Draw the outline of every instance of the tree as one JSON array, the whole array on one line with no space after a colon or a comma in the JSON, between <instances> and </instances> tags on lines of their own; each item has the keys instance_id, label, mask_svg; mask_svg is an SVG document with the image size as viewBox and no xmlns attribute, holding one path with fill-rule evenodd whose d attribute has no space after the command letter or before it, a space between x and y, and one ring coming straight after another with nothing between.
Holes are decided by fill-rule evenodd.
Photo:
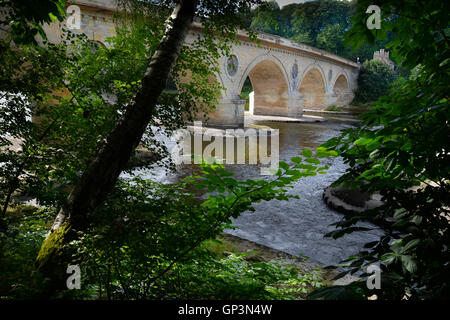
<instances>
[{"instance_id":1,"label":"tree","mask_svg":"<svg viewBox=\"0 0 450 320\"><path fill-rule=\"evenodd\" d=\"M376 101L378 98L387 94L390 87L395 78L395 75L388 65L378 60L372 60L363 62L358 79L358 88L355 94L356 101L364 103Z\"/></svg>"},{"instance_id":2,"label":"tree","mask_svg":"<svg viewBox=\"0 0 450 320\"><path fill-rule=\"evenodd\" d=\"M344 33L342 27L338 24L333 25L328 25L324 28L322 32L318 34L317 39L317 43L318 47L327 51L334 53L338 55L344 55L343 35Z\"/></svg>"},{"instance_id":3,"label":"tree","mask_svg":"<svg viewBox=\"0 0 450 320\"><path fill-rule=\"evenodd\" d=\"M253 18L250 27L257 31L266 32L279 35L280 33L278 18L280 11L280 7L276 1L269 1L256 8L253 12Z\"/></svg>"},{"instance_id":4,"label":"tree","mask_svg":"<svg viewBox=\"0 0 450 320\"><path fill-rule=\"evenodd\" d=\"M292 24L294 36L298 31L305 31L309 32L310 36L313 40L313 46L318 46L318 35L329 25L341 25L342 30L346 30L350 23L350 16L349 11L351 10L351 6L349 3L340 1L330 1L326 0L322 1L307 2L300 4L298 4L296 9L292 13Z\"/></svg>"},{"instance_id":5,"label":"tree","mask_svg":"<svg viewBox=\"0 0 450 320\"><path fill-rule=\"evenodd\" d=\"M374 52L386 46L395 36L395 31L387 32L386 37L381 38L370 44L366 43L358 48L350 48L344 40L344 33L352 26L351 17L355 14L356 2L354 1L320 0L322 1L311 1L286 5L279 9L277 5L269 3L263 7L257 7L253 12L252 27L256 30L267 32L291 39L295 41L327 50L353 61L357 61L357 57L362 62L366 60L371 60ZM393 61L399 66L402 61ZM335 26L340 25L340 30Z\"/></svg>"},{"instance_id":6,"label":"tree","mask_svg":"<svg viewBox=\"0 0 450 320\"><path fill-rule=\"evenodd\" d=\"M123 117L107 137L105 143L85 170L80 180L68 197L67 201L58 214L52 227L51 232L44 242L37 258L36 265L39 271L52 276L52 279L57 281L59 287L63 286L64 270L64 260L68 258L60 251L62 246L76 238L75 230L82 230L86 228L88 214L94 210L105 198L115 183L120 173L125 167L133 151L139 142L150 119L157 100L163 89L171 69L177 58L194 16L197 2L187 0L180 3L176 6L168 23L166 31L159 47L152 58L142 81L141 87L128 107Z\"/></svg>"},{"instance_id":7,"label":"tree","mask_svg":"<svg viewBox=\"0 0 450 320\"><path fill-rule=\"evenodd\" d=\"M170 72L178 56L195 13L204 18L208 17L213 21L225 24L226 17L251 6L252 1L233 4L227 2L209 3L186 0L177 4L167 24L166 30L158 48L152 58L138 90L126 109L122 117L106 138L94 159L90 162L59 212L52 227L51 232L44 242L36 262L37 269L52 278L52 286L59 287L64 286L65 270L65 263L69 257L63 249L64 244L76 239L76 232L85 229L87 224L89 215L107 196L140 140L151 118L160 95L166 83ZM222 32L232 39L233 33L240 24L232 24L237 21L230 19L227 28L222 28ZM211 28L213 24L204 19L204 25ZM213 29L213 34L221 29Z\"/></svg>"},{"instance_id":8,"label":"tree","mask_svg":"<svg viewBox=\"0 0 450 320\"><path fill-rule=\"evenodd\" d=\"M352 232L366 229L355 226L356 222L369 220L383 227L386 233L377 241L367 243L364 250L344 261L341 267L347 267L341 275L359 271L374 263L379 264L381 269L381 290L371 291L366 286L365 279L345 287L332 287L318 291L310 297L346 298L353 297L366 298L376 293L378 298L395 300L448 299L450 295L450 230L449 226L450 212L449 181L450 163L448 142L450 137L450 94L448 85L450 77L449 3L440 1L423 1L413 2L397 0L384 1L358 1L357 10L354 20L355 24L348 34L354 44L372 43L374 39L386 37L390 30L397 34L388 45L394 57L409 69L416 68L409 80L399 82L388 96L380 99L373 110L364 115L362 125L356 129L344 130L340 136L327 142L327 146L339 152L349 166L346 174L337 181L349 187L360 187L363 191L381 193L384 204L380 207L358 214L347 214L335 225L339 229L327 235L336 238ZM383 19L380 30L369 30L365 24L367 18L366 9L372 3L381 7ZM370 275L363 272L362 277Z\"/></svg>"},{"instance_id":9,"label":"tree","mask_svg":"<svg viewBox=\"0 0 450 320\"><path fill-rule=\"evenodd\" d=\"M350 60L355 62L358 61L363 62L367 60L372 60L374 51L376 51L378 47L378 45L370 45L366 43L366 44L361 45L359 48L355 49L350 49L350 47L347 47L346 54L346 58Z\"/></svg>"}]
</instances>

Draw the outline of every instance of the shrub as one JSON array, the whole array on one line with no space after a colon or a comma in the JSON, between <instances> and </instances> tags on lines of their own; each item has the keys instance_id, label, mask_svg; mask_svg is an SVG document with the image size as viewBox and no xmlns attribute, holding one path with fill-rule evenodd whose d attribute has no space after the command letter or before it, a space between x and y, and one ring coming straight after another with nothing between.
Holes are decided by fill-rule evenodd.
<instances>
[{"instance_id":1,"label":"shrub","mask_svg":"<svg viewBox=\"0 0 450 320\"><path fill-rule=\"evenodd\" d=\"M84 290L76 293L77 298L95 296L110 299L187 298L215 298L232 299L293 298L294 294L306 293L309 288L321 286L317 277L302 275L293 267L277 267L270 263L249 263L241 256L232 255L220 257L201 247L205 240L213 239L226 228L231 228L231 217L235 218L245 211L254 211L254 203L270 199L286 200L297 197L286 192L291 183L303 177L323 173L328 167L318 168L319 160L312 157L312 151L304 149L301 157L292 157L292 166L280 161L280 170L270 179L237 181L220 165L202 165L202 176L187 177L185 181L174 185L158 184L136 178L128 182L122 181L102 206L95 213L95 219L87 232L81 233L77 241L72 242L74 256L73 263L82 266L82 281ZM333 155L322 148L317 150L316 157ZM200 192L192 192L197 187Z\"/></svg>"},{"instance_id":2,"label":"shrub","mask_svg":"<svg viewBox=\"0 0 450 320\"><path fill-rule=\"evenodd\" d=\"M392 82L395 80L395 75L388 65L378 60L372 60L363 62L358 79L358 88L355 95L355 100L360 103L365 103L378 100L378 98L387 94Z\"/></svg>"},{"instance_id":3,"label":"shrub","mask_svg":"<svg viewBox=\"0 0 450 320\"><path fill-rule=\"evenodd\" d=\"M7 229L0 231L0 293L1 299L8 298L37 298L42 281L34 271L34 262L41 245L49 228L49 224L54 216L54 211L50 209L38 209L32 206L18 205L13 205L9 207L5 218Z\"/></svg>"}]
</instances>

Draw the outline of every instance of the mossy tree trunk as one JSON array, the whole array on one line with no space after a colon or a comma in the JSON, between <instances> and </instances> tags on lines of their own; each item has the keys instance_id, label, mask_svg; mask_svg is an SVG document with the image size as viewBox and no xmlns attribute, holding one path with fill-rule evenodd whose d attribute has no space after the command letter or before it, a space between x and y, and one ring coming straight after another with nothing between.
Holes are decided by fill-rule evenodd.
<instances>
[{"instance_id":1,"label":"mossy tree trunk","mask_svg":"<svg viewBox=\"0 0 450 320\"><path fill-rule=\"evenodd\" d=\"M71 264L71 255L65 249L65 245L76 238L77 231L86 229L89 215L102 203L116 182L121 172L126 166L134 150L140 141L145 130L150 120L159 96L164 88L170 72L179 54L193 19L196 7L197 0L182 0L177 5L167 23L165 33L146 71L140 88L128 106L124 115L107 137L104 143L84 172L78 183L68 197L65 204L59 212L49 234L43 243L36 261L36 268L46 277L50 279L49 286L51 291L66 288L67 273L65 274L67 265Z\"/></svg>"}]
</instances>

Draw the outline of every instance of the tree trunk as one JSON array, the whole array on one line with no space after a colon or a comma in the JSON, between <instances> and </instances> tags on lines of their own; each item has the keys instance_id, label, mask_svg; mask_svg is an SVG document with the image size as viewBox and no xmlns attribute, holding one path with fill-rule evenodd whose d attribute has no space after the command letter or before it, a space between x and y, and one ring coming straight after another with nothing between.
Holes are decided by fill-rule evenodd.
<instances>
[{"instance_id":1,"label":"tree trunk","mask_svg":"<svg viewBox=\"0 0 450 320\"><path fill-rule=\"evenodd\" d=\"M49 234L42 245L35 264L37 269L46 277L50 278L49 287L51 291L66 288L66 266L71 263L70 253L64 251L64 245L77 238L76 231L85 230L88 222L88 215L94 211L105 199L117 180L121 172L126 166L134 150L140 141L145 130L150 120L159 96L164 88L169 74L179 54L193 19L196 7L196 0L181 0L174 10L166 25L166 30L157 50L153 55L145 74L140 88L128 106L122 118L108 135L95 157L90 163L59 212Z\"/></svg>"}]
</instances>

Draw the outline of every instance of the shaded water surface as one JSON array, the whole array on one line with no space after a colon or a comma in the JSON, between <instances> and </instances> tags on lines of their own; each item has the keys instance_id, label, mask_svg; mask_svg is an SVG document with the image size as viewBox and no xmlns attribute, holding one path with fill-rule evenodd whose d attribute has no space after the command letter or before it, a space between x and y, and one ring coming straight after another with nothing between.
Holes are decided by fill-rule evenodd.
<instances>
[{"instance_id":1,"label":"shaded water surface","mask_svg":"<svg viewBox=\"0 0 450 320\"><path fill-rule=\"evenodd\" d=\"M336 229L331 224L340 220L341 214L329 209L322 200L323 190L344 173L346 166L340 158L321 159L322 164L330 165L327 174L304 178L294 184L291 193L299 196L301 199L291 199L287 201L270 200L255 204L256 213L245 213L233 220L234 230L225 230L230 234L279 250L295 255L309 256L313 261L327 265L336 263L359 251L366 242L377 240L382 231L367 223L359 225L375 228L368 232L355 232L336 240L329 238L323 238L325 234ZM279 138L280 160L287 161L300 153L303 148L314 149L329 139L338 135L340 130L355 125L355 119L347 117L329 116L327 122L315 123L302 123L258 122L257 124L268 126L279 131ZM261 177L258 165L226 165L229 171L233 172L238 179L255 178ZM176 174L167 175L161 172L157 173L157 179L173 182L191 173L199 167L192 165L180 165Z\"/></svg>"}]
</instances>

